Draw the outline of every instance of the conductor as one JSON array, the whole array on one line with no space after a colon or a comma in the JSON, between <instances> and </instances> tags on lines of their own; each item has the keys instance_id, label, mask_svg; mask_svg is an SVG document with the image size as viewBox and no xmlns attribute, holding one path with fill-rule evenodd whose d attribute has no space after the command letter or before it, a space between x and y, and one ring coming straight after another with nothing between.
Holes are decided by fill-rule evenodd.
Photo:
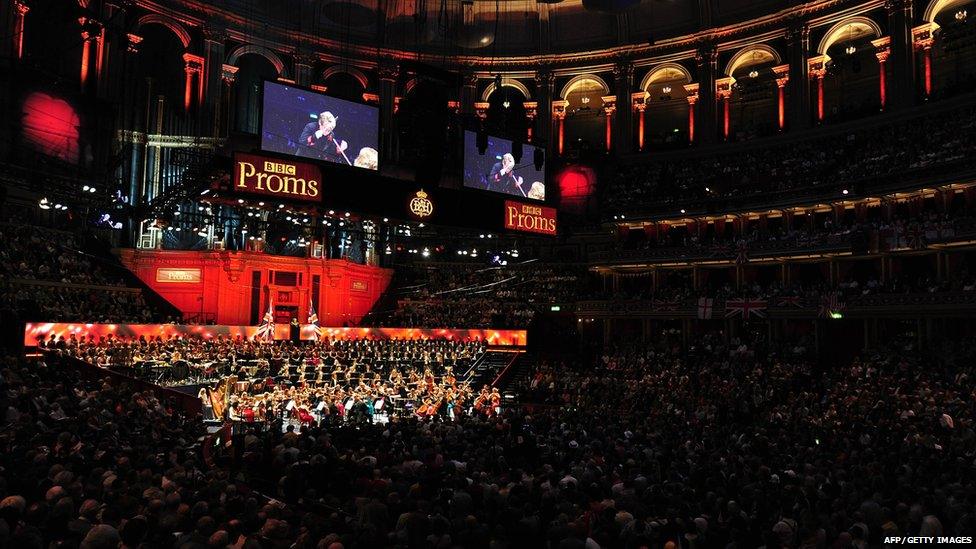
<instances>
[{"instance_id":1,"label":"conductor","mask_svg":"<svg viewBox=\"0 0 976 549\"><path fill-rule=\"evenodd\" d=\"M523 177L514 175L515 163L513 155L509 153L505 153L502 157L501 161L494 164L489 175L488 182L488 190L516 195L526 196L526 192L522 189Z\"/></svg>"},{"instance_id":2,"label":"conductor","mask_svg":"<svg viewBox=\"0 0 976 549\"><path fill-rule=\"evenodd\" d=\"M300 136L298 149L296 155L339 163L346 162L344 152L349 144L344 140L339 140L333 135L337 124L337 118L330 111L324 111L318 115L317 121L306 124Z\"/></svg>"}]
</instances>

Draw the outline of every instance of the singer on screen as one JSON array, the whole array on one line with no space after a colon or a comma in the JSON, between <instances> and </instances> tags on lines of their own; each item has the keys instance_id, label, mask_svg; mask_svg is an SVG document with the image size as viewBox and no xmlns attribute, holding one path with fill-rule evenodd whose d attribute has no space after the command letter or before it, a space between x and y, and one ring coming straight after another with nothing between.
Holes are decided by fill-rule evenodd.
<instances>
[{"instance_id":1,"label":"singer on screen","mask_svg":"<svg viewBox=\"0 0 976 549\"><path fill-rule=\"evenodd\" d=\"M509 153L505 153L502 157L501 161L493 165L488 180L488 190L522 196L526 196L526 192L522 189L523 177L514 175L515 163L513 155Z\"/></svg>"},{"instance_id":2,"label":"singer on screen","mask_svg":"<svg viewBox=\"0 0 976 549\"><path fill-rule=\"evenodd\" d=\"M326 111L319 114L317 121L311 122L306 125L299 139L298 156L307 157L339 163L350 163L345 154L348 144L345 140L340 140L335 137L334 133L337 123L337 118L330 112Z\"/></svg>"}]
</instances>

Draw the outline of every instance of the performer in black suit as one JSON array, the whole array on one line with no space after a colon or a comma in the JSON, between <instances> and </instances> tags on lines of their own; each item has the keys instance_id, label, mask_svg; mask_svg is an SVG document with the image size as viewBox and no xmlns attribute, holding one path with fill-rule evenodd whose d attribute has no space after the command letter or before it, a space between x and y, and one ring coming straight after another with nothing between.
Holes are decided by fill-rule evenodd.
<instances>
[{"instance_id":1,"label":"performer in black suit","mask_svg":"<svg viewBox=\"0 0 976 549\"><path fill-rule=\"evenodd\" d=\"M326 111L319 114L317 121L306 124L300 136L298 149L296 155L339 163L349 163L344 153L349 144L344 140L337 140L333 134L337 124L337 118L330 112Z\"/></svg>"},{"instance_id":2,"label":"performer in black suit","mask_svg":"<svg viewBox=\"0 0 976 549\"><path fill-rule=\"evenodd\" d=\"M522 189L523 177L514 175L515 163L514 158L512 154L507 153L502 156L501 161L494 164L488 178L488 190L516 195L526 196L526 192Z\"/></svg>"}]
</instances>

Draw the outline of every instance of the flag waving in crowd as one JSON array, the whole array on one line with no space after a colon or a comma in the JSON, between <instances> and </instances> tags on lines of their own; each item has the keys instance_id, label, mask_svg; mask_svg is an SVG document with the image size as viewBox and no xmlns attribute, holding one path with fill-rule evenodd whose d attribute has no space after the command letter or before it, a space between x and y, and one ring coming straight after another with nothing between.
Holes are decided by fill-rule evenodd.
<instances>
[{"instance_id":1,"label":"flag waving in crowd","mask_svg":"<svg viewBox=\"0 0 976 549\"><path fill-rule=\"evenodd\" d=\"M323 331L319 324L319 320L315 311L313 302L310 298L310 303L308 315L307 324L310 325L317 339L321 338Z\"/></svg>"},{"instance_id":2,"label":"flag waving in crowd","mask_svg":"<svg viewBox=\"0 0 976 549\"><path fill-rule=\"evenodd\" d=\"M273 308L271 301L269 299L269 307L263 318L262 323L259 327L256 334L256 339L262 339L268 341L272 341L274 338L275 328Z\"/></svg>"}]
</instances>

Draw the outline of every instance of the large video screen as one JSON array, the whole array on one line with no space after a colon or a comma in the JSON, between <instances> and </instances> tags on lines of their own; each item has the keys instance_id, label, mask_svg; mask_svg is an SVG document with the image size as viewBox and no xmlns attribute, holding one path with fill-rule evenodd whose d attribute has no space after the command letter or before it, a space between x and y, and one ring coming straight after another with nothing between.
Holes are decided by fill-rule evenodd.
<instances>
[{"instance_id":1,"label":"large video screen","mask_svg":"<svg viewBox=\"0 0 976 549\"><path fill-rule=\"evenodd\" d=\"M336 98L304 89L265 80L263 91L261 146L263 150L374 170L378 170L378 133L379 111L377 107Z\"/></svg>"},{"instance_id":2,"label":"large video screen","mask_svg":"<svg viewBox=\"0 0 976 549\"><path fill-rule=\"evenodd\" d=\"M534 161L534 146L524 145L522 157L517 163L512 152L512 141L487 135L487 145L483 154L479 151L477 133L472 131L465 131L464 146L464 172L463 183L465 187L487 190L542 201L546 198L545 179L545 170L535 170Z\"/></svg>"}]
</instances>

